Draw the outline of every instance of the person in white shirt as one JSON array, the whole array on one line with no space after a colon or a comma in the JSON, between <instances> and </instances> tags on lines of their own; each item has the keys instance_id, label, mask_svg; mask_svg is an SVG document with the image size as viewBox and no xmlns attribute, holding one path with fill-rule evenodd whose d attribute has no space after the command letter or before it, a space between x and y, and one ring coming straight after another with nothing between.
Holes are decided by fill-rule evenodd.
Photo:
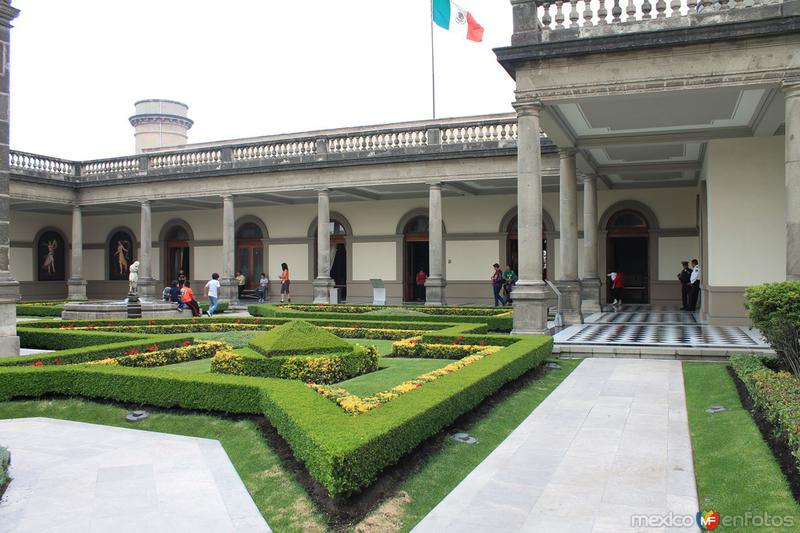
<instances>
[{"instance_id":1,"label":"person in white shirt","mask_svg":"<svg viewBox=\"0 0 800 533\"><path fill-rule=\"evenodd\" d=\"M696 311L700 290L700 284L701 276L699 264L697 259L693 259L691 262L690 287L690 300L688 308L689 311Z\"/></svg>"},{"instance_id":2,"label":"person in white shirt","mask_svg":"<svg viewBox=\"0 0 800 533\"><path fill-rule=\"evenodd\" d=\"M262 273L259 282L259 286L257 290L258 296L258 303L263 303L266 301L268 294L269 280L266 273Z\"/></svg>"},{"instance_id":3,"label":"person in white shirt","mask_svg":"<svg viewBox=\"0 0 800 533\"><path fill-rule=\"evenodd\" d=\"M220 285L218 273L213 273L210 279L205 286L204 291L209 300L209 308L207 312L208 316L212 317L218 306L218 296Z\"/></svg>"}]
</instances>

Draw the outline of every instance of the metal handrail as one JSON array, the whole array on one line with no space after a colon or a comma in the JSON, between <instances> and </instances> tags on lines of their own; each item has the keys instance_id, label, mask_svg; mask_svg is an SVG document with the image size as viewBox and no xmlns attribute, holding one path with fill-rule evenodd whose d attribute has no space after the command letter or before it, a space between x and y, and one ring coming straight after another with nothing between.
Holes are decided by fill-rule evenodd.
<instances>
[{"instance_id":1,"label":"metal handrail","mask_svg":"<svg viewBox=\"0 0 800 533\"><path fill-rule=\"evenodd\" d=\"M553 290L557 297L557 308L555 317L554 322L555 327L563 327L562 306L562 294L553 282L549 280L545 280L548 286Z\"/></svg>"}]
</instances>

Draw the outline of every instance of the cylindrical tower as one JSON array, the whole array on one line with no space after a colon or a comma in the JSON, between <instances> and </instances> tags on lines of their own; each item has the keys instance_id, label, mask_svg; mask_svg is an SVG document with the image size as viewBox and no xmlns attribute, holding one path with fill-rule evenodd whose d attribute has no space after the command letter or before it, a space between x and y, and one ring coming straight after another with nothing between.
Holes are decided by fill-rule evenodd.
<instances>
[{"instance_id":1,"label":"cylindrical tower","mask_svg":"<svg viewBox=\"0 0 800 533\"><path fill-rule=\"evenodd\" d=\"M171 147L178 147L187 144L188 132L194 122L188 118L188 105L177 101L158 99L148 99L135 102L135 114L128 119L135 130L135 143L136 153L140 154L146 150Z\"/></svg>"}]
</instances>

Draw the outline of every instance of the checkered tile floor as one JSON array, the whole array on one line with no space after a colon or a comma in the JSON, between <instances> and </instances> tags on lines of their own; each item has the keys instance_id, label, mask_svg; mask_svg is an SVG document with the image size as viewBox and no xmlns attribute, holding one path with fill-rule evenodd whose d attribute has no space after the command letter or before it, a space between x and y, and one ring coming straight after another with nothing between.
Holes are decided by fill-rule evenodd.
<instances>
[{"instance_id":1,"label":"checkered tile floor","mask_svg":"<svg viewBox=\"0 0 800 533\"><path fill-rule=\"evenodd\" d=\"M555 344L584 345L657 346L675 346L679 347L744 349L751 348L767 348L757 331L735 326L713 326L698 324L694 314L664 306L624 305L619 309L594 315L583 325L566 328L554 336Z\"/></svg>"}]
</instances>

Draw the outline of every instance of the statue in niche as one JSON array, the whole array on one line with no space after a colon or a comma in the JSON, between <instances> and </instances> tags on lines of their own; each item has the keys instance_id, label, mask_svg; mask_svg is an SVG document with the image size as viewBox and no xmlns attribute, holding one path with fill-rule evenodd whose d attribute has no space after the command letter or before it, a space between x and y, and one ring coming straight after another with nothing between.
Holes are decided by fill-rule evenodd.
<instances>
[{"instance_id":1,"label":"statue in niche","mask_svg":"<svg viewBox=\"0 0 800 533\"><path fill-rule=\"evenodd\" d=\"M130 246L128 242L129 241L117 240L116 250L113 255L116 258L119 270L119 275L123 275L127 273L129 266L127 257L129 252L128 248L126 248L126 245Z\"/></svg>"},{"instance_id":2,"label":"statue in niche","mask_svg":"<svg viewBox=\"0 0 800 533\"><path fill-rule=\"evenodd\" d=\"M48 241L46 245L48 250L43 263L42 267L44 271L51 275L56 272L55 257L55 253L58 247L58 243L56 239Z\"/></svg>"},{"instance_id":3,"label":"statue in niche","mask_svg":"<svg viewBox=\"0 0 800 533\"><path fill-rule=\"evenodd\" d=\"M139 268L139 261L135 261L131 266L130 264L129 272L129 294L137 294L138 290Z\"/></svg>"}]
</instances>

